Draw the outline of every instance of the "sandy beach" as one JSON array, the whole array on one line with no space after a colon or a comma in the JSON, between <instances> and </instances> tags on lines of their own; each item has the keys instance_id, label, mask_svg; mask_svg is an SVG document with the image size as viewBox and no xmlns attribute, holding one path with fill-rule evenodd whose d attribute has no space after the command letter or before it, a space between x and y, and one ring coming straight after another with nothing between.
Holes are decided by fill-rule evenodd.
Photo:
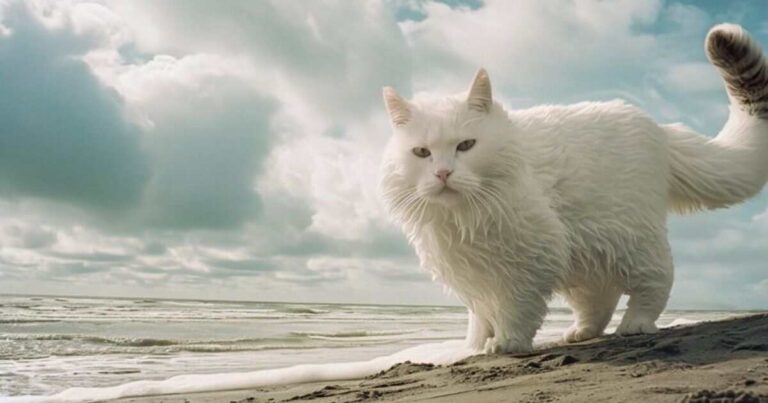
<instances>
[{"instance_id":1,"label":"sandy beach","mask_svg":"<svg viewBox=\"0 0 768 403\"><path fill-rule=\"evenodd\" d=\"M657 334L622 337L606 336L592 341L570 345L550 345L526 355L475 356L447 366L413 363L403 363L368 378L348 381L317 383L221 392L118 399L113 402L132 403L161 402L284 402L435 401L448 402L768 402L768 314L758 314L726 320L664 329Z\"/></svg>"}]
</instances>

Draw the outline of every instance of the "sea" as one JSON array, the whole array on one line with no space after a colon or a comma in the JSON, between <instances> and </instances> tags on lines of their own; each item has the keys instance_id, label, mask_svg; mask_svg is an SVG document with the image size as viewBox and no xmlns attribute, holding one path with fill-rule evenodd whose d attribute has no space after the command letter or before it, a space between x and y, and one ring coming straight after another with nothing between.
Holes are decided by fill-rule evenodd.
<instances>
[{"instance_id":1,"label":"sea","mask_svg":"<svg viewBox=\"0 0 768 403\"><path fill-rule=\"evenodd\" d=\"M465 308L456 306L418 306L186 300L0 295L0 398L12 396L47 396L75 387L106 387L144 380L162 380L184 374L230 374L289 367L297 365L364 361L428 343L436 343L463 338L467 321ZM665 326L725 318L743 313L736 311L711 311L667 310L657 323ZM536 339L537 343L555 342L574 319L569 309L552 308ZM621 315L620 309L614 316L609 331L617 325Z\"/></svg>"}]
</instances>

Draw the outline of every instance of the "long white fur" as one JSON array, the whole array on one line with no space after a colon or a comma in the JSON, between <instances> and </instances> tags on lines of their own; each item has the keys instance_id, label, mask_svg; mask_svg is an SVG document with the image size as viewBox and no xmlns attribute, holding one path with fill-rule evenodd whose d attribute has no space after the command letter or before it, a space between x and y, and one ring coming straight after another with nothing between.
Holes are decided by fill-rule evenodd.
<instances>
[{"instance_id":1,"label":"long white fur","mask_svg":"<svg viewBox=\"0 0 768 403\"><path fill-rule=\"evenodd\" d=\"M385 102L394 119L393 134L383 156L381 187L385 202L415 248L422 266L447 286L468 306L470 316L467 340L469 347L487 352L527 352L547 312L547 302L554 292L561 294L575 311L576 321L563 337L569 342L597 337L604 331L622 294L629 294L628 308L616 333L625 334L657 332L655 321L666 305L673 280L672 255L667 241L666 212L722 207L738 203L759 192L768 179L768 121L763 107L768 87L768 68L760 49L739 26L723 24L713 28L707 38L707 52L725 78L732 103L729 121L714 140L681 125L659 125L638 109L623 102L587 102L565 106L544 106L508 112L492 99L488 74L481 69L467 94L442 98L421 97L407 102L390 89L385 90ZM467 151L456 151L457 143L475 138L475 146ZM411 150L423 146L432 152L428 158L419 158ZM445 183L434 175L440 168L453 171Z\"/></svg>"}]
</instances>

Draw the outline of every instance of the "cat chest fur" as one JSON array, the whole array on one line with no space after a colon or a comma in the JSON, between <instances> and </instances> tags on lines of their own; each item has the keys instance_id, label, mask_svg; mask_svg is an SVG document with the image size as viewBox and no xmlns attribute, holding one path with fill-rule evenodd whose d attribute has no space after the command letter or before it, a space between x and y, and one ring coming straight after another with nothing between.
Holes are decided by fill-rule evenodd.
<instances>
[{"instance_id":1,"label":"cat chest fur","mask_svg":"<svg viewBox=\"0 0 768 403\"><path fill-rule=\"evenodd\" d=\"M519 201L516 209L503 212L496 212L486 217L475 217L471 220L442 215L443 219L436 219L419 224L414 230L412 240L423 267L451 289L468 305L495 304L508 299L510 295L534 293L541 294L539 290L550 289L562 282L565 273L562 269L568 259L569 251L565 228L544 200L528 197ZM466 213L460 210L453 214ZM513 194L506 197L514 198Z\"/></svg>"}]
</instances>

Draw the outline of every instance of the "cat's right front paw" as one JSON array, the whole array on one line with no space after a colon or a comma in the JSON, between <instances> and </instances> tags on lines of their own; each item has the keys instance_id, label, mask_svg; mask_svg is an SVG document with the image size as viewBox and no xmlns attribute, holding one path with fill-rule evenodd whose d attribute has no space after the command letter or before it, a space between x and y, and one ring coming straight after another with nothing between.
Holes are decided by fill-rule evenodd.
<instances>
[{"instance_id":1,"label":"cat's right front paw","mask_svg":"<svg viewBox=\"0 0 768 403\"><path fill-rule=\"evenodd\" d=\"M639 334L653 334L659 331L653 320L642 318L625 316L615 332L618 335L623 336Z\"/></svg>"},{"instance_id":2,"label":"cat's right front paw","mask_svg":"<svg viewBox=\"0 0 768 403\"><path fill-rule=\"evenodd\" d=\"M564 342L571 343L579 342L595 338L600 336L602 332L598 332L596 329L589 327L580 327L574 324L567 329L563 335Z\"/></svg>"}]
</instances>

